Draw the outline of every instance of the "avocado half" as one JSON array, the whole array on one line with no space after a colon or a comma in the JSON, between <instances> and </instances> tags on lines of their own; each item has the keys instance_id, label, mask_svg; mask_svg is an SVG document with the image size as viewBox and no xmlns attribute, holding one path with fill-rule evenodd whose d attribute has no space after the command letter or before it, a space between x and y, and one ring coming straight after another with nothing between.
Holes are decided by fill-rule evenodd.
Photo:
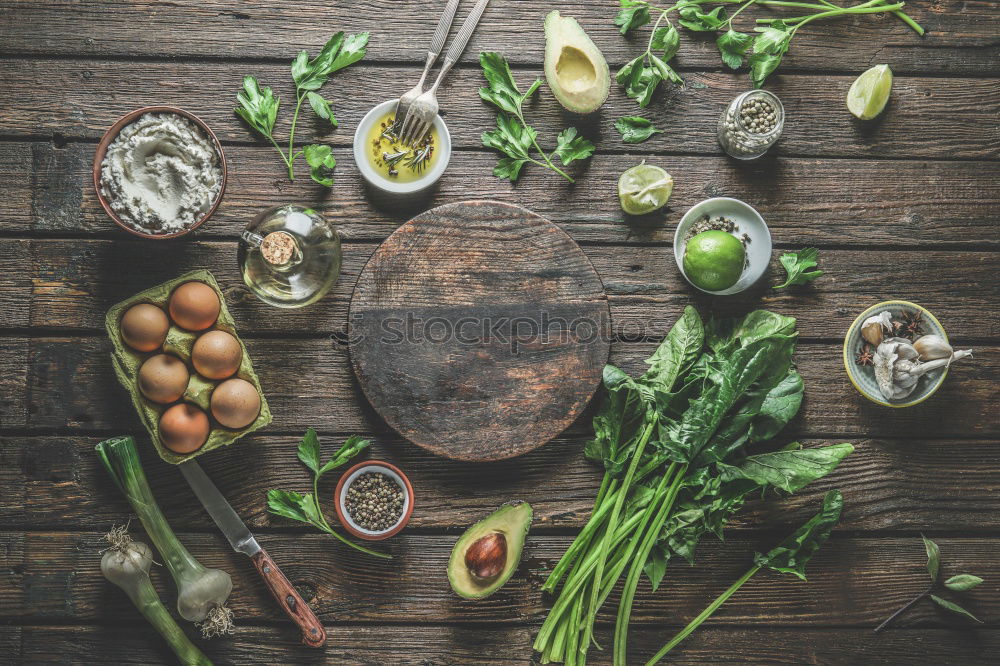
<instances>
[{"instance_id":1,"label":"avocado half","mask_svg":"<svg viewBox=\"0 0 1000 666\"><path fill-rule=\"evenodd\" d=\"M550 88L557 99L565 108L573 112L584 114L593 112L603 105L608 96L610 88L610 71L605 57L574 18L561 16L559 11L552 11L547 16L544 23L546 42L544 65L546 79Z\"/></svg>"},{"instance_id":2,"label":"avocado half","mask_svg":"<svg viewBox=\"0 0 1000 666\"><path fill-rule=\"evenodd\" d=\"M531 524L533 512L529 503L522 502L505 505L479 522L467 529L454 546L448 565L448 577L452 588L459 596L470 599L482 599L494 593L507 582L517 567L521 557L523 546ZM504 543L506 551L498 574L487 579L477 578L467 565L466 558L472 548L485 539L494 545Z\"/></svg>"}]
</instances>

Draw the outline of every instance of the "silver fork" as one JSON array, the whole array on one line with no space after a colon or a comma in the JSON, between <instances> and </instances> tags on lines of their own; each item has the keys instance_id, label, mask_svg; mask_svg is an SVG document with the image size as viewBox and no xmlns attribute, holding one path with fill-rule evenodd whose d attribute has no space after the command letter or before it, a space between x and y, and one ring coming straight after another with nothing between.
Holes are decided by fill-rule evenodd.
<instances>
[{"instance_id":1,"label":"silver fork","mask_svg":"<svg viewBox=\"0 0 1000 666\"><path fill-rule=\"evenodd\" d=\"M417 85L402 95L397 104L395 115L395 122L400 123L405 119L411 105L423 92L423 86L431 68L436 61L442 50L453 22L460 0L448 0L432 38L423 72Z\"/></svg>"},{"instance_id":2,"label":"silver fork","mask_svg":"<svg viewBox=\"0 0 1000 666\"><path fill-rule=\"evenodd\" d=\"M472 34L475 30L489 0L478 0L463 25L447 53L439 75L430 89L414 100L407 114L400 132L400 139L405 145L410 145L422 139L430 129L439 109L436 93L439 86L446 75L462 55Z\"/></svg>"}]
</instances>

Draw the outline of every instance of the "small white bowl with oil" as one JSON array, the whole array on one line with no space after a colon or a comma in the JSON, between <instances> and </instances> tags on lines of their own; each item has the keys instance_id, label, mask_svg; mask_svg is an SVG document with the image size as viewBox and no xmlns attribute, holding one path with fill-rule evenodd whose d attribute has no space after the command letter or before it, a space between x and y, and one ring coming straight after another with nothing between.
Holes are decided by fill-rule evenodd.
<instances>
[{"instance_id":1,"label":"small white bowl with oil","mask_svg":"<svg viewBox=\"0 0 1000 666\"><path fill-rule=\"evenodd\" d=\"M448 165L452 150L450 133L440 115L435 117L428 144L423 144L416 148L401 146L387 131L394 119L397 100L393 99L384 102L371 109L360 122L355 133L353 145L354 158L360 173L368 184L384 193L392 195L413 195L426 191L438 181ZM429 156L414 163L417 152L429 146L431 150ZM406 155L393 161L385 159L399 154L403 150L409 151Z\"/></svg>"}]
</instances>

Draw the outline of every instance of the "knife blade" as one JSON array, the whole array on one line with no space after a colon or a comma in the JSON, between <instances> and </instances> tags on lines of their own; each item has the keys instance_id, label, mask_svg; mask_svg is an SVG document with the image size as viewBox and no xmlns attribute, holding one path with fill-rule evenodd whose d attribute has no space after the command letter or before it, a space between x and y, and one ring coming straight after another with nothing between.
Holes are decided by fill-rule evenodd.
<instances>
[{"instance_id":1,"label":"knife blade","mask_svg":"<svg viewBox=\"0 0 1000 666\"><path fill-rule=\"evenodd\" d=\"M272 595L286 613L300 628L305 645L319 647L326 643L326 632L319 620L267 553L259 544L247 526L196 461L190 460L179 465L180 470L197 497L234 550L249 557Z\"/></svg>"}]
</instances>

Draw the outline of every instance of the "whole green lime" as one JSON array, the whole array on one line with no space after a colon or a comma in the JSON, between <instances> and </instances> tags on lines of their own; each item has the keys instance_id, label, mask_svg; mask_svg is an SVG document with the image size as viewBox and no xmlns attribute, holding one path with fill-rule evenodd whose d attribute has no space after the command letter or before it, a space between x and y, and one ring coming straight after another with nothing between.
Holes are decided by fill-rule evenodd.
<instances>
[{"instance_id":1,"label":"whole green lime","mask_svg":"<svg viewBox=\"0 0 1000 666\"><path fill-rule=\"evenodd\" d=\"M729 233L718 230L710 230L698 234L689 240L686 246L683 261L684 272L694 285L709 291L719 291L729 288L738 281L743 271L745 259L745 248L739 240Z\"/></svg>"}]
</instances>

